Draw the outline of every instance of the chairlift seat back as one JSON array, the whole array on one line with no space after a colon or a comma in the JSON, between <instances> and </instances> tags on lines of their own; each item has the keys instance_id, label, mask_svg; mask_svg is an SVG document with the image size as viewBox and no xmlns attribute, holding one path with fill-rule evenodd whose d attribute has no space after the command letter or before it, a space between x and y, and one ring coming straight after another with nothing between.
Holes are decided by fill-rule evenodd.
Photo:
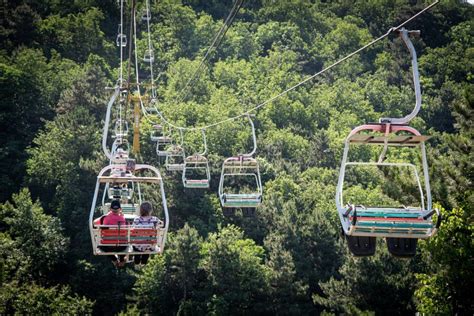
<instances>
[{"instance_id":1,"label":"chairlift seat back","mask_svg":"<svg viewBox=\"0 0 474 316\"><path fill-rule=\"evenodd\" d=\"M184 164L180 163L174 164L167 163L166 165L166 169L169 171L183 171L184 169ZM168 157L171 155L166 156Z\"/></svg>"},{"instance_id":2,"label":"chairlift seat back","mask_svg":"<svg viewBox=\"0 0 474 316\"><path fill-rule=\"evenodd\" d=\"M122 254L150 254L161 253L161 249L160 246L163 241L164 233L163 227L160 226L156 227L137 227L124 225L120 227L116 226L110 227L106 227L102 226L97 229L97 246L100 247L127 246L124 251L111 252L103 251L99 248L97 250L97 254L101 255ZM135 245L148 245L150 249L143 251L137 251L132 247Z\"/></svg>"}]
</instances>

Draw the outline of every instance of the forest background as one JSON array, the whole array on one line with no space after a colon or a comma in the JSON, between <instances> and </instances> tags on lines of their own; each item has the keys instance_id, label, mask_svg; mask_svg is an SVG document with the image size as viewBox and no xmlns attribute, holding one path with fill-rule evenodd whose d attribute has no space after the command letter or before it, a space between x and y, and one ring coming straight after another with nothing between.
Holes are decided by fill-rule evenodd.
<instances>
[{"instance_id":1,"label":"forest background","mask_svg":"<svg viewBox=\"0 0 474 316\"><path fill-rule=\"evenodd\" d=\"M413 39L419 58L424 105L412 125L429 136L428 149L433 198L445 217L436 237L420 242L417 254L411 261L390 257L381 240L375 257L354 259L346 248L333 200L344 139L353 127L386 116L403 116L412 109L414 102L409 54L400 39L393 35L321 76L267 105L256 113L258 152L264 186L264 201L255 218L224 217L216 194L220 165L224 157L243 151L251 146L249 124L239 120L207 130L213 181L210 190L197 192L183 189L179 175L163 173L171 218L169 239L163 256L155 256L142 271L128 267L118 272L105 257L93 257L87 219L97 172L108 163L99 147L106 105L118 76L119 57L115 41L120 14L116 0L29 0L1 2L0 8L0 314L207 314L383 314L470 315L474 314L473 288L473 175L474 31L473 6L462 1L444 1L406 26L421 31L421 37ZM261 0L245 1L217 51L213 52L200 75L183 98L180 94L233 5L231 0L152 0L152 38L155 55L159 106L170 119L182 125L202 125L237 114L273 96L379 36L428 5L430 1L394 0L347 1ZM351 175L349 196L363 196L373 204L399 200L414 193L404 189L402 176L390 176L392 190L378 183L369 171L362 178ZM148 136L150 124L143 119L142 153L138 161L160 165ZM189 151L198 147L200 134L186 134ZM144 50L143 25L139 25L138 49Z\"/></svg>"}]
</instances>

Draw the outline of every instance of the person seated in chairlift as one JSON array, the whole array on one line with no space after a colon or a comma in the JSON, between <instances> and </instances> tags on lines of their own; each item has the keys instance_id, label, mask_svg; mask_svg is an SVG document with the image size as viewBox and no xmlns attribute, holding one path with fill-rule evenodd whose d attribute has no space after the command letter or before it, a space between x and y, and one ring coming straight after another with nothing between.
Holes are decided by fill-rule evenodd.
<instances>
[{"instance_id":1,"label":"person seated in chairlift","mask_svg":"<svg viewBox=\"0 0 474 316\"><path fill-rule=\"evenodd\" d=\"M151 203L145 200L140 206L140 216L135 218L133 224L134 227L154 227L162 223L156 216L151 215L153 211L153 207ZM150 254L140 254L138 255L134 255L134 263L137 265L143 264L144 266L147 262ZM140 244L141 245L133 245L134 251L144 252L153 250L153 246Z\"/></svg>"},{"instance_id":2,"label":"person seated in chairlift","mask_svg":"<svg viewBox=\"0 0 474 316\"><path fill-rule=\"evenodd\" d=\"M113 200L111 203L109 212L104 216L100 218L100 225L125 225L126 223L125 219L122 213L121 205L119 200ZM125 255L111 255L110 258L113 264L117 267L123 267L125 264ZM122 252L126 250L127 246L104 246L99 248L105 252Z\"/></svg>"}]
</instances>

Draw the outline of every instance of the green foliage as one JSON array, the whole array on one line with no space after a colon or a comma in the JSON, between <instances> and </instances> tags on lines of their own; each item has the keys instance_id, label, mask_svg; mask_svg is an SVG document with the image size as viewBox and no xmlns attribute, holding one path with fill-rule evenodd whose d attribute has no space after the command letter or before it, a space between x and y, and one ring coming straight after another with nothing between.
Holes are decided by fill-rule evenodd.
<instances>
[{"instance_id":1,"label":"green foliage","mask_svg":"<svg viewBox=\"0 0 474 316\"><path fill-rule=\"evenodd\" d=\"M26 314L45 315L82 315L92 313L93 302L85 298L72 293L70 289L66 286L62 287L58 286L47 288L42 287L35 284L21 285L23 284L14 283L2 285L0 292L0 313L5 314L9 314L22 315Z\"/></svg>"},{"instance_id":2,"label":"green foliage","mask_svg":"<svg viewBox=\"0 0 474 316\"><path fill-rule=\"evenodd\" d=\"M143 274L138 277L134 287L138 303L142 308L140 309L147 313L155 313L160 310L164 310L165 301L159 298L164 298L166 294L164 285L165 269L165 262L164 257L156 257L150 260L143 272Z\"/></svg>"},{"instance_id":3,"label":"green foliage","mask_svg":"<svg viewBox=\"0 0 474 316\"><path fill-rule=\"evenodd\" d=\"M413 280L414 276L412 270L416 268L415 263L391 257L388 253L380 248L385 245L379 241L377 251L375 256L368 258L356 258L349 256L345 258L345 262L340 268L337 275L326 282L320 282L324 295L313 295L315 303L320 304L328 310L337 313L346 313L350 315L357 315L364 311L373 311L377 314L382 313L398 314L415 309L411 300L414 286Z\"/></svg>"},{"instance_id":4,"label":"green foliage","mask_svg":"<svg viewBox=\"0 0 474 316\"><path fill-rule=\"evenodd\" d=\"M162 173L170 214L170 231L163 256L152 257L144 269L116 271L106 257L92 257L87 219L96 173L107 163L99 147L105 109L118 74L118 50L114 43L120 11L116 1L33 1L7 1L2 8L0 64L0 183L0 314L171 314L337 314L362 315L385 314L472 314L474 304L468 293L472 278L473 128L473 5L445 0L406 26L422 30L422 37L413 39L418 54L423 95L422 111L411 125L433 137L428 143L433 200L441 203L445 219L436 237L421 243L415 260L404 261L390 257L380 239L376 256L363 259L352 258L340 236L340 225L333 201L344 140L351 128L386 116L403 116L411 111L414 101L409 54L400 39L392 36L255 111L259 160L264 184L264 201L255 218L224 217L216 193L222 159L251 150L250 126L245 118L206 129L212 178L210 191L183 190L180 176ZM171 122L185 126L202 126L242 113L276 95L379 36L422 9L425 1L390 0L346 1L245 1L218 49L211 52L195 79L190 81L232 5L233 1L150 1L152 9L151 32L158 97L157 106ZM365 170L347 172L345 201L367 204L414 204L417 193L407 171ZM142 154L135 157L139 163L161 164L148 137L152 122L142 118ZM138 18L137 46L141 80L149 67L140 59L147 47L146 24ZM185 133L186 154L202 151L202 138L198 131ZM374 159L379 149L360 146L351 153L350 159ZM402 149L388 154L388 162L407 158L418 164L419 157ZM158 193L146 191L146 198L155 201ZM123 114L130 121L130 106L124 107ZM137 1L139 14L145 1ZM179 131L165 129L177 138ZM127 78L128 62L123 67Z\"/></svg>"},{"instance_id":5,"label":"green foliage","mask_svg":"<svg viewBox=\"0 0 474 316\"><path fill-rule=\"evenodd\" d=\"M99 26L104 18L104 14L97 8L92 8L82 13L72 14L62 17L59 15L50 15L45 19L38 23L38 30L43 44L46 51L51 49L55 49L61 53L65 57L80 61L85 61L90 53L109 54L113 49L113 45L109 42L105 41L105 35ZM90 36L92 34L95 36Z\"/></svg>"},{"instance_id":6,"label":"green foliage","mask_svg":"<svg viewBox=\"0 0 474 316\"><path fill-rule=\"evenodd\" d=\"M68 245L68 240L62 234L62 230L58 219L49 215L44 214L39 202L33 202L28 189L23 189L17 194L13 195L12 203L8 202L4 204L0 205L0 226L3 232L2 235L2 256L5 260L2 268L5 280L19 280L24 281L35 280L47 282L49 278L53 277L54 268L63 261Z\"/></svg>"},{"instance_id":7,"label":"green foliage","mask_svg":"<svg viewBox=\"0 0 474 316\"><path fill-rule=\"evenodd\" d=\"M465 314L472 310L474 303L469 291L474 281L474 270L472 264L474 249L474 226L472 220L472 215L462 209L455 209L448 211L441 208L443 220L438 233L435 237L423 243L422 248L426 257L427 271L416 275L419 285L415 293L418 311L429 314Z\"/></svg>"},{"instance_id":8,"label":"green foliage","mask_svg":"<svg viewBox=\"0 0 474 316\"><path fill-rule=\"evenodd\" d=\"M166 254L168 264L172 272L166 281L171 285L169 286L175 287L177 292L181 292L180 296L184 302L185 301L192 297L198 282L198 266L201 259L200 250L200 245L202 240L195 229L190 228L188 224L185 224L183 228L176 233L170 241L169 246L169 250Z\"/></svg>"},{"instance_id":9,"label":"green foliage","mask_svg":"<svg viewBox=\"0 0 474 316\"><path fill-rule=\"evenodd\" d=\"M209 313L218 315L236 310L244 311L252 309L257 311L264 308L261 298L267 294L268 283L267 282L268 269L263 263L264 249L260 246L256 245L254 241L249 239L243 239L243 234L236 226L228 226L220 229L217 233L211 233L206 241L201 245L201 255L204 257L199 266L207 273L208 303Z\"/></svg>"}]
</instances>

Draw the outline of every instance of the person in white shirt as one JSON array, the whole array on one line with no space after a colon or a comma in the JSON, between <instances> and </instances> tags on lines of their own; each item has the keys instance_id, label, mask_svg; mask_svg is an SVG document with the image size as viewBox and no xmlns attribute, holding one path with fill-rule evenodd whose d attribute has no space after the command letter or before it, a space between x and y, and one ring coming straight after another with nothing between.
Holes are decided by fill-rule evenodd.
<instances>
[{"instance_id":1,"label":"person in white shirt","mask_svg":"<svg viewBox=\"0 0 474 316\"><path fill-rule=\"evenodd\" d=\"M151 215L153 211L153 207L151 203L145 200L140 206L140 216L135 218L133 222L134 227L156 227L157 225L161 225L161 221L155 216ZM137 265L142 264L146 264L149 258L149 254L141 254L137 255L134 255L134 263ZM134 251L144 252L153 250L153 246L149 245L137 244L133 245Z\"/></svg>"}]
</instances>

